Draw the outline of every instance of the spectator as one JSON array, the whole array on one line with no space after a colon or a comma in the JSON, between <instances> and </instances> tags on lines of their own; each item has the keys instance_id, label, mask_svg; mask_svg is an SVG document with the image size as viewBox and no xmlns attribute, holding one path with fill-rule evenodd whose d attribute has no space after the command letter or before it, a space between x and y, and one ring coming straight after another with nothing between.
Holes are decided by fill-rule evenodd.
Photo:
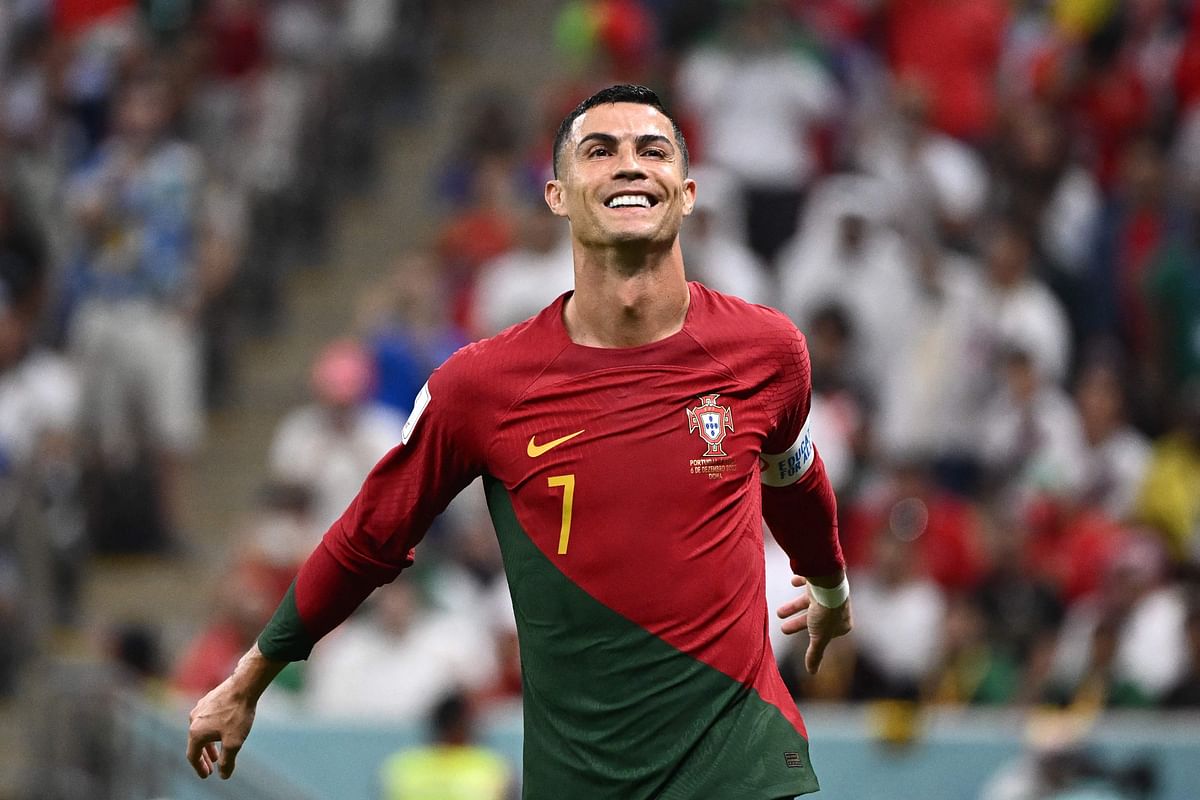
<instances>
[{"instance_id":1,"label":"spectator","mask_svg":"<svg viewBox=\"0 0 1200 800\"><path fill-rule=\"evenodd\" d=\"M536 314L556 297L572 288L574 283L570 241L560 220L543 207L526 211L521 221L515 247L482 265L475 289L475 299L472 303L476 319L473 329L481 336L491 336Z\"/></svg>"},{"instance_id":2,"label":"spectator","mask_svg":"<svg viewBox=\"0 0 1200 800\"><path fill-rule=\"evenodd\" d=\"M793 318L802 330L808 330L815 309L831 304L841 305L856 333L852 361L873 397L878 397L885 366L893 356L898 331L912 312L915 282L908 265L910 254L905 240L889 226L888 193L880 181L859 176L841 175L828 178L814 189L801 230L779 255L780 307Z\"/></svg>"},{"instance_id":3,"label":"spectator","mask_svg":"<svg viewBox=\"0 0 1200 800\"><path fill-rule=\"evenodd\" d=\"M1162 699L1183 676L1187 662L1185 631L1186 606L1179 588L1166 583L1167 554L1159 542L1147 537L1129 537L1124 541L1108 573L1103 589L1085 598L1069 610L1059 638L1051 682L1071 700L1088 704L1146 706Z\"/></svg>"},{"instance_id":4,"label":"spectator","mask_svg":"<svg viewBox=\"0 0 1200 800\"><path fill-rule=\"evenodd\" d=\"M1053 497L1073 496L1081 488L1084 466L1084 440L1078 411L1064 392L1040 374L1032 354L1015 345L1003 358L1004 386L983 412L980 430L981 452L991 483L1002 496L1026 508L1036 499L1045 495Z\"/></svg>"},{"instance_id":5,"label":"spectator","mask_svg":"<svg viewBox=\"0 0 1200 800\"><path fill-rule=\"evenodd\" d=\"M317 527L312 514L312 498L308 487L292 484L268 483L260 492L256 506L239 525L238 539L234 544L235 557L240 565L253 569L265 584L269 585L275 596L282 597L291 583L301 563L317 544L324 530Z\"/></svg>"},{"instance_id":6,"label":"spectator","mask_svg":"<svg viewBox=\"0 0 1200 800\"><path fill-rule=\"evenodd\" d=\"M1088 313L1086 273L1092 253L1092 243L1096 240L1103 198L1093 174L1081 164L1072 149L1067 121L1060 112L1044 103L1030 100L1016 104L1005 116L1001 134L996 193L998 207L1025 230L1032 232L1040 275L1064 305L1070 315L1076 335L1083 329Z\"/></svg>"},{"instance_id":7,"label":"spectator","mask_svg":"<svg viewBox=\"0 0 1200 800\"><path fill-rule=\"evenodd\" d=\"M205 284L199 257L204 179L203 164L195 150L168 134L173 101L164 78L140 73L122 88L117 108L115 132L98 153L96 159L75 178L68 197L78 225L79 242L74 262L73 285L77 304L69 330L71 349L82 372L86 436L100 459L102 475L127 473L143 456L153 462L158 502L169 532L177 529L181 521L183 472L203 433L200 344L195 322Z\"/></svg>"},{"instance_id":8,"label":"spectator","mask_svg":"<svg viewBox=\"0 0 1200 800\"><path fill-rule=\"evenodd\" d=\"M906 223L915 227L937 222L937 230L949 240L964 241L983 209L989 188L989 180L983 161L968 146L935 128L929 120L930 98L922 85L915 82L901 82L893 88L889 107L882 117L868 116L862 123L853 157L858 167L886 183L897 209L907 215Z\"/></svg>"},{"instance_id":9,"label":"spectator","mask_svg":"<svg viewBox=\"0 0 1200 800\"><path fill-rule=\"evenodd\" d=\"M271 445L269 460L272 477L283 484L301 487L311 493L315 525L322 530L339 517L370 470L383 455L400 442L403 420L395 411L369 401L374 375L369 354L354 340L340 340L327 345L315 361L311 375L311 386L315 402L291 411L279 425Z\"/></svg>"},{"instance_id":10,"label":"spectator","mask_svg":"<svg viewBox=\"0 0 1200 800\"><path fill-rule=\"evenodd\" d=\"M1076 382L1075 398L1083 428L1084 447L1082 480L1079 501L1083 505L1100 509L1115 521L1125 521L1132 518L1150 458L1150 445L1146 437L1130 425L1125 417L1124 384L1114 364L1096 360L1085 366Z\"/></svg>"},{"instance_id":11,"label":"spectator","mask_svg":"<svg viewBox=\"0 0 1200 800\"><path fill-rule=\"evenodd\" d=\"M513 247L522 204L511 183L507 162L499 158L490 158L480 163L473 177L471 205L447 219L437 237L437 250L451 293L452 321L466 330L474 314L472 303L477 299L474 291L479 272L483 265L505 253Z\"/></svg>"},{"instance_id":12,"label":"spectator","mask_svg":"<svg viewBox=\"0 0 1200 800\"><path fill-rule=\"evenodd\" d=\"M308 664L306 688L309 707L318 714L338 717L384 719L395 722L416 722L427 716L440 696L460 686L468 692L482 687L495 672L494 656L485 629L470 617L433 613L423 607L419 591L410 578L403 577L378 591L369 614L356 618L315 650ZM405 691L395 691L402 684Z\"/></svg>"},{"instance_id":13,"label":"spectator","mask_svg":"<svg viewBox=\"0 0 1200 800\"><path fill-rule=\"evenodd\" d=\"M1200 383L1193 383L1183 389L1178 398L1178 422L1172 430L1155 442L1149 466L1138 504L1138 517L1163 535L1172 556L1180 560L1196 560L1200 541Z\"/></svg>"},{"instance_id":14,"label":"spectator","mask_svg":"<svg viewBox=\"0 0 1200 800\"><path fill-rule=\"evenodd\" d=\"M706 188L698 192L692 213L685 222L680 237L689 277L721 292L734 295L754 303L769 304L771 299L771 281L761 260L736 234L737 224L731 217L738 204L736 194L726 178L715 170L692 170L693 177Z\"/></svg>"},{"instance_id":15,"label":"spectator","mask_svg":"<svg viewBox=\"0 0 1200 800\"><path fill-rule=\"evenodd\" d=\"M479 171L498 164L513 195L523 199L539 198L541 191L541 177L520 160L522 140L517 99L495 92L489 92L475 98L463 112L462 133L456 145L452 146L438 177L437 194L452 212L468 209L476 199L475 188Z\"/></svg>"},{"instance_id":16,"label":"spectator","mask_svg":"<svg viewBox=\"0 0 1200 800\"><path fill-rule=\"evenodd\" d=\"M871 570L857 573L855 596L857 616L853 644L857 655L851 695L853 699L889 698L894 699L917 699L938 664L943 643L946 600L938 586L919 572L912 542L899 538L906 533L889 531L876 537Z\"/></svg>"},{"instance_id":17,"label":"spectator","mask_svg":"<svg viewBox=\"0 0 1200 800\"><path fill-rule=\"evenodd\" d=\"M1064 608L1055 584L1046 579L1031 561L1031 554L1027 542L1029 534L1020 520L998 515L993 521L996 528L991 536L990 568L974 594L974 599L985 620L989 645L996 649L999 658L1007 658L1020 667L1019 685L1014 690L1012 700L1023 705L1040 702L1053 657L1057 634L1064 615Z\"/></svg>"},{"instance_id":18,"label":"spectator","mask_svg":"<svg viewBox=\"0 0 1200 800\"><path fill-rule=\"evenodd\" d=\"M1001 220L988 232L985 243L985 276L981 300L975 314L975 328L971 338L976 389L980 398L990 397L996 388L995 380L1004 364L1002 356L1015 345L1029 354L1039 381L1060 384L1065 380L1071 357L1072 345L1067 317L1060 303L1033 273L1034 248L1029 233L1013 220Z\"/></svg>"},{"instance_id":19,"label":"spectator","mask_svg":"<svg viewBox=\"0 0 1200 800\"><path fill-rule=\"evenodd\" d=\"M430 714L432 743L428 746L399 752L387 758L380 768L381 800L509 800L515 797L516 784L511 766L495 753L471 742L475 740L473 713L468 698L462 693L452 692L439 701Z\"/></svg>"},{"instance_id":20,"label":"spectator","mask_svg":"<svg viewBox=\"0 0 1200 800\"><path fill-rule=\"evenodd\" d=\"M966 459L974 448L976 412L971 395L970 377L973 369L970 341L981 290L977 265L926 240L914 252L915 288L910 313L896 318L891 356L883 368L875 430L879 455L885 458L903 458L916 454L946 463Z\"/></svg>"},{"instance_id":21,"label":"spectator","mask_svg":"<svg viewBox=\"0 0 1200 800\"><path fill-rule=\"evenodd\" d=\"M707 161L730 172L742 190L748 245L769 265L782 245L792 236L808 186L821 169L821 159L814 145L816 132L835 116L839 102L837 90L822 66L788 48L790 24L778 0L754 0L732 13L725 25L723 46L697 48L685 57L677 77L678 91L683 106L693 118L706 120L698 134L705 147Z\"/></svg>"},{"instance_id":22,"label":"spectator","mask_svg":"<svg viewBox=\"0 0 1200 800\"><path fill-rule=\"evenodd\" d=\"M414 253L400 257L382 285L372 289L360 307L358 327L373 358L376 374L373 397L376 401L403 414L408 413L417 394L433 370L468 340L467 335L449 319L447 294L432 260L424 254Z\"/></svg>"},{"instance_id":23,"label":"spectator","mask_svg":"<svg viewBox=\"0 0 1200 800\"><path fill-rule=\"evenodd\" d=\"M838 304L816 309L806 334L809 348L813 379L811 410L814 440L822 441L821 452L831 483L840 497L847 497L844 493L858 479L868 457L869 445L867 432L868 410L865 390L860 379L854 372L850 357L854 349L854 332L846 315Z\"/></svg>"}]
</instances>

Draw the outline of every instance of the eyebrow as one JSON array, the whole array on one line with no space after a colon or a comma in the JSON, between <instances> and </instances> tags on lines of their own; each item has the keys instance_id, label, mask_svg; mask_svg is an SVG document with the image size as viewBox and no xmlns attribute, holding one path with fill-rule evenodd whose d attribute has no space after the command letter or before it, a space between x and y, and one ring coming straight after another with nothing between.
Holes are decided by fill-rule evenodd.
<instances>
[{"instance_id":1,"label":"eyebrow","mask_svg":"<svg viewBox=\"0 0 1200 800\"><path fill-rule=\"evenodd\" d=\"M617 145L619 141L617 137L609 133L597 132L592 132L583 137L576 149L578 151L590 142L594 142L611 146ZM666 145L673 153L674 148L672 140L660 134L641 134L635 138L635 144L640 148L652 144Z\"/></svg>"}]
</instances>

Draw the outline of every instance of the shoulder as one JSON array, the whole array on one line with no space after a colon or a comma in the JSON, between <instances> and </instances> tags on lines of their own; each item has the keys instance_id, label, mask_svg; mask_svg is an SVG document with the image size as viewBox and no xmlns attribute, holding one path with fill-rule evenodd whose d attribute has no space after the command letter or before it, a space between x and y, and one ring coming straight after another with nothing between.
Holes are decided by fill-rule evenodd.
<instances>
[{"instance_id":1,"label":"shoulder","mask_svg":"<svg viewBox=\"0 0 1200 800\"><path fill-rule=\"evenodd\" d=\"M693 283L692 300L698 305L691 326L693 335L711 350L770 348L781 348L788 351L805 350L804 338L791 319L777 309L749 302L740 298L713 290L698 283Z\"/></svg>"},{"instance_id":2,"label":"shoulder","mask_svg":"<svg viewBox=\"0 0 1200 800\"><path fill-rule=\"evenodd\" d=\"M469 398L473 406L508 407L568 343L553 326L562 305L560 299L532 318L505 329L494 336L476 341L459 349L435 371L429 385L431 392L442 391L461 398Z\"/></svg>"}]
</instances>

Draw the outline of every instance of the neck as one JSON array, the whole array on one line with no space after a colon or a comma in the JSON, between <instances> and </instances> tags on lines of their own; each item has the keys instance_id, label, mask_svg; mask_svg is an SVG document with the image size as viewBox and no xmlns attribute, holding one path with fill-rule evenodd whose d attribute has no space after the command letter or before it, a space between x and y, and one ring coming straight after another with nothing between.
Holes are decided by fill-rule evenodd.
<instances>
[{"instance_id":1,"label":"neck","mask_svg":"<svg viewBox=\"0 0 1200 800\"><path fill-rule=\"evenodd\" d=\"M689 296L680 249L677 238L667 250L609 248L601 250L585 248L577 242L573 245L574 255L575 291L566 304L564 320L569 336L575 343L595 347L619 348L643 345L668 337L682 328L689 303Z\"/></svg>"}]
</instances>

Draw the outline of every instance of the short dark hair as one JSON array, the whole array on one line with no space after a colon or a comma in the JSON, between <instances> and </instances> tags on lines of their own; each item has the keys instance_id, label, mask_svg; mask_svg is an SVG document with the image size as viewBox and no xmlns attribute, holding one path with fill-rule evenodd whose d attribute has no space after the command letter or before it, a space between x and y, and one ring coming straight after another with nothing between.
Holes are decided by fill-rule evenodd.
<instances>
[{"instance_id":1,"label":"short dark hair","mask_svg":"<svg viewBox=\"0 0 1200 800\"><path fill-rule=\"evenodd\" d=\"M569 114L564 118L557 130L553 147L553 174L556 179L559 174L559 161L564 144L576 119L591 108L602 104L631 103L650 106L664 115L671 123L674 138L681 155L683 174L688 175L689 159L687 146L680 127L663 105L655 92L645 86L629 84L617 84L598 91L583 101Z\"/></svg>"}]
</instances>

